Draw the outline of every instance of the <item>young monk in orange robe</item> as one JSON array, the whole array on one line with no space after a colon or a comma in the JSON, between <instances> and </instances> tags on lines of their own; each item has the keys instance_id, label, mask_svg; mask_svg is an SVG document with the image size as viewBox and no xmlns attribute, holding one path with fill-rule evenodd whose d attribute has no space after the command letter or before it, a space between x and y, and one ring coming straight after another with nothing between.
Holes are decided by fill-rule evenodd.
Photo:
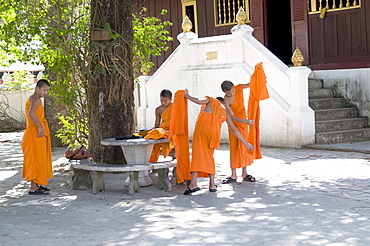
<instances>
[{"instance_id":1,"label":"young monk in orange robe","mask_svg":"<svg viewBox=\"0 0 370 246\"><path fill-rule=\"evenodd\" d=\"M251 77L250 84L250 95L248 105L248 114L250 118L256 122L250 129L250 134L248 140L255 145L255 150L252 155L253 159L261 159L262 155L260 147L260 127L259 129L260 121L260 112L259 101L269 98L269 95L266 84L267 83L266 76L263 70L262 61L255 66L255 70Z\"/></svg>"},{"instance_id":2,"label":"young monk in orange robe","mask_svg":"<svg viewBox=\"0 0 370 246\"><path fill-rule=\"evenodd\" d=\"M26 111L25 109L27 126L22 141L22 149L24 157L22 176L27 181L31 181L29 192L30 195L41 195L48 194L49 189L43 185L48 185L48 178L53 178L52 169L52 160L50 138L48 124L44 116L44 111L41 98L46 96L50 88L49 82L43 79L42 79L37 82L34 93L28 99L26 103Z\"/></svg>"},{"instance_id":3,"label":"young monk in orange robe","mask_svg":"<svg viewBox=\"0 0 370 246\"><path fill-rule=\"evenodd\" d=\"M156 108L155 113L156 118L155 119L155 128L162 128L167 134L168 135L170 127L170 122L172 111L172 92L169 90L165 89L161 91L160 97L161 105ZM173 141L166 143L156 144L154 145L150 159L150 162L157 162L161 151L164 157L167 157L174 146Z\"/></svg>"},{"instance_id":4,"label":"young monk in orange robe","mask_svg":"<svg viewBox=\"0 0 370 246\"><path fill-rule=\"evenodd\" d=\"M199 99L189 95L186 89L184 96L191 101L202 106L201 111L196 122L193 138L192 147L192 158L190 171L191 173L191 180L190 184L185 191L183 195L188 195L201 189L197 186L197 177L209 177L209 192L217 192L217 187L214 181L215 171L215 163L213 155L215 149L219 148L220 138L220 132L222 123L226 120L232 133L247 147L249 151L253 151L254 147L248 143L246 141L242 136L233 123L231 119L230 109L228 105L224 103L223 98L217 98L207 97L204 99Z\"/></svg>"},{"instance_id":5,"label":"young monk in orange robe","mask_svg":"<svg viewBox=\"0 0 370 246\"><path fill-rule=\"evenodd\" d=\"M236 127L243 137L244 139L248 139L248 125L253 125L254 121L246 119L247 118L245 106L244 101L243 89L249 88L249 84L239 84L235 86L231 81L225 80L221 85L222 90L225 94L224 98L226 103L229 105L232 111L232 115L231 117ZM247 167L253 163L253 159L251 154L245 146L231 133L229 128L229 138L230 158L231 176L227 177L222 183L224 184L236 182L237 178L236 169L238 168L242 168L242 174L243 180L247 181L256 182L255 178L247 173Z\"/></svg>"}]
</instances>

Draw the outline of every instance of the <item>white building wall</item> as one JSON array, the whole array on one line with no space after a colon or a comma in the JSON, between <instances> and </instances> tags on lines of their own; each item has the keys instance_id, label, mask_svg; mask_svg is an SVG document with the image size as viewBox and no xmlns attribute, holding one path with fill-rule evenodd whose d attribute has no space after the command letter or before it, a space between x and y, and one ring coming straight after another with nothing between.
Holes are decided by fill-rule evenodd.
<instances>
[{"instance_id":1,"label":"white building wall","mask_svg":"<svg viewBox=\"0 0 370 246\"><path fill-rule=\"evenodd\" d=\"M366 68L362 69L351 69L329 70L323 70L313 71L309 78L319 79L323 79L324 83L324 87L333 88L335 96L340 97L345 97L348 101L348 103L356 106L358 110L359 115L363 117L370 117L370 68Z\"/></svg>"},{"instance_id":2,"label":"white building wall","mask_svg":"<svg viewBox=\"0 0 370 246\"><path fill-rule=\"evenodd\" d=\"M235 84L248 83L257 63L262 62L266 75L270 98L260 102L261 110L261 144L271 146L301 147L302 145L314 143L314 114L308 105L308 76L311 70L306 67L299 67L289 68L284 64L251 35L253 28L246 25L233 27L231 35L227 35L203 38L199 38L193 33L182 33L178 35L180 45L155 73L152 77L141 77L140 98L145 95L145 99L140 100L138 116L138 128L153 128L155 119L154 114L155 109L160 103L160 92L164 89L170 89L174 94L178 90L187 88L191 95L200 97L209 96L215 97L224 95L220 86L223 80L231 80ZM189 102L189 132L191 136L194 129L194 125L201 106ZM225 123L222 129L221 140L227 143L227 128ZM245 101L247 106L249 95L249 88L245 92ZM214 59L206 59L211 54L218 54Z\"/></svg>"},{"instance_id":3,"label":"white building wall","mask_svg":"<svg viewBox=\"0 0 370 246\"><path fill-rule=\"evenodd\" d=\"M6 113L12 118L20 122L25 126L26 122L25 121L25 117L24 113L26 100L27 100L29 96L33 94L34 90L28 91L9 91L1 90L0 88L0 102L2 107L6 108Z\"/></svg>"}]
</instances>

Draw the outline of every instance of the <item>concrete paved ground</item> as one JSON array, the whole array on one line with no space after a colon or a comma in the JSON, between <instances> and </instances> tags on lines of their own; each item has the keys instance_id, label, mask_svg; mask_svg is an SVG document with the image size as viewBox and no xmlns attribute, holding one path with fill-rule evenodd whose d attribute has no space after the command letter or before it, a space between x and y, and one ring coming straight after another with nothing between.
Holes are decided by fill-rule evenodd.
<instances>
[{"instance_id":1,"label":"concrete paved ground","mask_svg":"<svg viewBox=\"0 0 370 246\"><path fill-rule=\"evenodd\" d=\"M247 170L258 179L256 183L244 182L222 185L221 181L230 173L227 146L223 146L215 152L217 167L216 179L219 189L215 194L208 191L207 179L199 179L200 191L188 196L182 194L186 187L175 184L172 192L158 191L154 185L147 187L142 187L139 193L128 195L124 182L125 174L109 174L105 175L106 185L106 192L93 195L90 190L71 190L71 180L72 174L63 155L64 148L53 148L54 178L50 179L51 194L47 196L31 196L27 194L28 185L21 177L22 154L19 143L21 134L0 134L0 245L149 245L277 245L370 245L370 155L365 153L341 151L331 151L314 149L262 148L263 158L257 161ZM155 182L155 174L150 174Z\"/></svg>"}]
</instances>

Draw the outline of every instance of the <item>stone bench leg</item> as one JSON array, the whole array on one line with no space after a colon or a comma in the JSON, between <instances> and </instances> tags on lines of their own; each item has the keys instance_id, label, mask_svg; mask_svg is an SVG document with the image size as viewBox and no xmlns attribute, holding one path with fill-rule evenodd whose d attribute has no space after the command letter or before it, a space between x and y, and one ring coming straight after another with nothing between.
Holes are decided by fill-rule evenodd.
<instances>
[{"instance_id":1,"label":"stone bench leg","mask_svg":"<svg viewBox=\"0 0 370 246\"><path fill-rule=\"evenodd\" d=\"M97 194L99 192L104 192L105 190L105 185L103 177L104 172L90 171L90 173L93 185L92 186L92 190L93 194Z\"/></svg>"},{"instance_id":2,"label":"stone bench leg","mask_svg":"<svg viewBox=\"0 0 370 246\"><path fill-rule=\"evenodd\" d=\"M170 181L168 176L169 172L169 168L164 168L160 169L157 169L158 176L157 187L158 189L166 191L172 191L172 185Z\"/></svg>"},{"instance_id":3,"label":"stone bench leg","mask_svg":"<svg viewBox=\"0 0 370 246\"><path fill-rule=\"evenodd\" d=\"M139 181L139 171L130 171L128 172L129 176L129 181L130 179L128 186L128 193L131 195L135 193L135 192L139 192L140 188Z\"/></svg>"},{"instance_id":4,"label":"stone bench leg","mask_svg":"<svg viewBox=\"0 0 370 246\"><path fill-rule=\"evenodd\" d=\"M79 189L82 186L86 186L89 190L92 186L92 180L90 174L90 172L86 170L73 169L74 175L73 173L72 180L72 189L75 190Z\"/></svg>"}]
</instances>

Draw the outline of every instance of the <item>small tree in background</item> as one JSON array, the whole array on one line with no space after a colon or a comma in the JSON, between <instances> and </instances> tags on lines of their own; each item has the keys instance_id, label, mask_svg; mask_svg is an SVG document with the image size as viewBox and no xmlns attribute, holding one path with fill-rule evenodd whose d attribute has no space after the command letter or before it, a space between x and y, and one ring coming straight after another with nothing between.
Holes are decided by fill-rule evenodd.
<instances>
[{"instance_id":1,"label":"small tree in background","mask_svg":"<svg viewBox=\"0 0 370 246\"><path fill-rule=\"evenodd\" d=\"M58 115L61 128L56 132L63 142L71 147L88 143L90 115L88 109L88 103L86 95L92 82L103 76L115 77L113 76L126 76L120 66L134 66L131 70L132 76L138 75L140 71L148 71L153 65L149 60L152 55L160 55L162 51L167 49L166 42L172 40L165 28L170 22L162 21L157 18L144 16L145 9L140 13L134 14L132 22L134 41L128 43L133 52L133 59L130 64L120 63L125 57L111 56L105 56L109 53L113 54L116 47L115 40L125 40L117 30L111 28L108 20L99 24L99 28L108 30L110 41L104 43L90 42L91 24L90 13L102 14L101 10L91 12L91 0L0 0L0 51L0 56L4 54L12 54L8 64L18 61L31 61L38 60L46 67L46 77L52 81L51 94L55 103L48 108L57 108L57 105L65 105L70 113ZM115 3L114 0L105 1L95 0L97 8L103 8L104 4ZM113 60L113 70L107 65ZM120 92L132 94L131 90ZM162 10L163 15L167 12ZM127 11L131 12L131 7Z\"/></svg>"}]
</instances>

